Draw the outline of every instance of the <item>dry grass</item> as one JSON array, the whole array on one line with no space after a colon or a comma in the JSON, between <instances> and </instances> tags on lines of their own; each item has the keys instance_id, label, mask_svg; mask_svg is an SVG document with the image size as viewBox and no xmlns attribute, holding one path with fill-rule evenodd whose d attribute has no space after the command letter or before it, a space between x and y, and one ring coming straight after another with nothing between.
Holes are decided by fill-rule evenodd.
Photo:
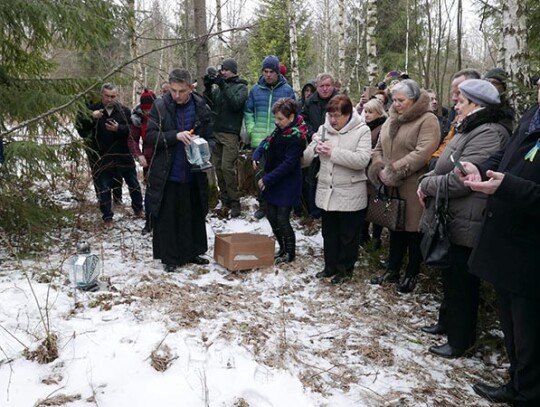
<instances>
[{"instance_id":1,"label":"dry grass","mask_svg":"<svg viewBox=\"0 0 540 407\"><path fill-rule=\"evenodd\" d=\"M57 406L61 406L74 401L81 400L81 395L79 394L69 395L59 394L52 397L47 398L43 400L40 400L34 404L34 407L44 407Z\"/></svg>"},{"instance_id":2,"label":"dry grass","mask_svg":"<svg viewBox=\"0 0 540 407\"><path fill-rule=\"evenodd\" d=\"M169 368L173 361L177 359L179 356L173 355L169 347L165 344L161 344L154 350L153 350L150 356L151 361L151 365L156 371L163 372Z\"/></svg>"},{"instance_id":3,"label":"dry grass","mask_svg":"<svg viewBox=\"0 0 540 407\"><path fill-rule=\"evenodd\" d=\"M58 357L57 335L51 332L39 345L36 350L32 351L28 349L24 349L22 353L25 358L29 360L35 361L41 364L46 364L51 362L57 359Z\"/></svg>"}]
</instances>

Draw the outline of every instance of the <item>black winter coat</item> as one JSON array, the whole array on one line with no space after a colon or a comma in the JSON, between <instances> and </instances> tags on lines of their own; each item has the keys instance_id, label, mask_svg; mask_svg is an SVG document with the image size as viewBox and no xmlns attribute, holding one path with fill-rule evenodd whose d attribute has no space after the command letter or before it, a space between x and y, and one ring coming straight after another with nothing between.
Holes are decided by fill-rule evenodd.
<instances>
[{"instance_id":1,"label":"black winter coat","mask_svg":"<svg viewBox=\"0 0 540 407\"><path fill-rule=\"evenodd\" d=\"M503 288L516 294L537 299L540 292L540 216L540 152L533 161L523 159L540 138L540 131L528 132L529 125L538 105L525 113L519 123L515 133L505 150L501 151L483 164L478 166L483 177L488 169L493 169L505 174L503 181L495 193L488 198L481 233L470 262L470 272L498 287Z\"/></svg>"},{"instance_id":2,"label":"black winter coat","mask_svg":"<svg viewBox=\"0 0 540 407\"><path fill-rule=\"evenodd\" d=\"M338 93L335 89L329 99L321 99L317 91L306 100L302 109L301 114L309 127L308 140L310 144L312 135L317 132L319 128L325 121L326 116L325 116L327 104L331 98L338 94Z\"/></svg>"},{"instance_id":3,"label":"black winter coat","mask_svg":"<svg viewBox=\"0 0 540 407\"><path fill-rule=\"evenodd\" d=\"M176 122L176 103L172 98L170 94L166 94L164 97L155 101L151 110L147 130L147 142L154 146L154 157L148 175L146 204L149 211L154 217L158 216L165 187L177 148L185 148L184 144L176 139L176 135L179 131ZM212 131L213 117L210 109L202 96L192 93L195 102L196 114L194 133L206 139L209 143L213 145ZM206 172L192 173L193 182L197 182L204 214L208 212L208 181Z\"/></svg>"},{"instance_id":4,"label":"black winter coat","mask_svg":"<svg viewBox=\"0 0 540 407\"><path fill-rule=\"evenodd\" d=\"M97 159L95 170L102 170L113 166L134 167L135 165L133 158L129 151L128 142L131 120L130 122L131 113L130 109L117 103L110 114L104 109L104 104L100 103L89 105L90 111L103 110L104 114L99 120L93 120L92 118L79 116L76 126L79 133L83 138L91 139L87 145L97 153L96 159ZM118 131L114 132L108 131L105 126L106 121L111 119L116 121L119 125Z\"/></svg>"}]
</instances>

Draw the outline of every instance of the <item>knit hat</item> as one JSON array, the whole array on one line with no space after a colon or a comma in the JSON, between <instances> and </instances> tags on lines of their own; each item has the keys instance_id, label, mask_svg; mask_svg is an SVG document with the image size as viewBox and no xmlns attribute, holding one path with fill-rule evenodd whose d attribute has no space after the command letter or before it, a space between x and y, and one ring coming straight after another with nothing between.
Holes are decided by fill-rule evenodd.
<instances>
[{"instance_id":1,"label":"knit hat","mask_svg":"<svg viewBox=\"0 0 540 407\"><path fill-rule=\"evenodd\" d=\"M270 55L266 57L265 58L262 63L262 70L266 69L270 69L276 72L277 73L279 73L279 58L273 55Z\"/></svg>"},{"instance_id":2,"label":"knit hat","mask_svg":"<svg viewBox=\"0 0 540 407\"><path fill-rule=\"evenodd\" d=\"M486 80L476 79L467 79L458 86L460 91L463 96L478 105L483 106L500 104L499 93L495 86Z\"/></svg>"},{"instance_id":3,"label":"knit hat","mask_svg":"<svg viewBox=\"0 0 540 407\"><path fill-rule=\"evenodd\" d=\"M484 74L484 79L494 79L503 84L505 84L507 80L508 76L507 72L501 68L497 67L486 72L485 76Z\"/></svg>"},{"instance_id":4,"label":"knit hat","mask_svg":"<svg viewBox=\"0 0 540 407\"><path fill-rule=\"evenodd\" d=\"M235 74L239 73L238 72L238 66L237 62L234 59L230 58L226 58L228 59L224 59L221 65L223 66L221 67L230 71Z\"/></svg>"},{"instance_id":5,"label":"knit hat","mask_svg":"<svg viewBox=\"0 0 540 407\"><path fill-rule=\"evenodd\" d=\"M280 74L284 76L286 75L288 71L286 65L280 62L279 65L279 72L282 73Z\"/></svg>"},{"instance_id":6,"label":"knit hat","mask_svg":"<svg viewBox=\"0 0 540 407\"><path fill-rule=\"evenodd\" d=\"M145 89L141 95L140 98L140 106L142 110L150 110L154 101L156 98L155 92L149 91Z\"/></svg>"}]
</instances>

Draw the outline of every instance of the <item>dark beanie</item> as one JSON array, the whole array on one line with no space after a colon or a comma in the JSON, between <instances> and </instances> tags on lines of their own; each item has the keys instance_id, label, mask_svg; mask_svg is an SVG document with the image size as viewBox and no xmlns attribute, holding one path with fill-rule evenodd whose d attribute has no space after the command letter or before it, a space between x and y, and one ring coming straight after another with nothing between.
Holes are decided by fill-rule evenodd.
<instances>
[{"instance_id":1,"label":"dark beanie","mask_svg":"<svg viewBox=\"0 0 540 407\"><path fill-rule=\"evenodd\" d=\"M504 69L496 67L486 72L485 76L484 74L484 79L490 79L490 78L494 79L503 84L505 84L507 80L508 76L508 75Z\"/></svg>"},{"instance_id":2,"label":"dark beanie","mask_svg":"<svg viewBox=\"0 0 540 407\"><path fill-rule=\"evenodd\" d=\"M238 66L237 62L234 59L230 58L226 58L228 59L224 59L221 65L222 65L222 68L226 69L236 74L238 73Z\"/></svg>"},{"instance_id":3,"label":"dark beanie","mask_svg":"<svg viewBox=\"0 0 540 407\"><path fill-rule=\"evenodd\" d=\"M146 90L141 94L140 99L140 105L142 110L150 110L154 101L156 98L155 93L151 91Z\"/></svg>"},{"instance_id":4,"label":"dark beanie","mask_svg":"<svg viewBox=\"0 0 540 407\"><path fill-rule=\"evenodd\" d=\"M270 55L264 58L262 65L262 69L271 69L277 73L281 72L279 70L279 58L273 55Z\"/></svg>"},{"instance_id":5,"label":"dark beanie","mask_svg":"<svg viewBox=\"0 0 540 407\"><path fill-rule=\"evenodd\" d=\"M495 86L486 80L476 79L467 79L461 83L458 87L462 95L467 99L476 104L481 106L496 105L500 103L499 93Z\"/></svg>"}]
</instances>

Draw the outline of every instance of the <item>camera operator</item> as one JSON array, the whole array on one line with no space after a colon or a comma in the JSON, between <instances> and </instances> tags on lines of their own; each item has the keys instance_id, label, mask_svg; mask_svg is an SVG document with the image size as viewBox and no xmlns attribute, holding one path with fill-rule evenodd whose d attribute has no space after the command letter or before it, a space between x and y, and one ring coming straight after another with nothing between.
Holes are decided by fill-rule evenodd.
<instances>
[{"instance_id":1,"label":"camera operator","mask_svg":"<svg viewBox=\"0 0 540 407\"><path fill-rule=\"evenodd\" d=\"M214 135L216 143L212 151L212 163L215 167L220 193L220 199L224 207L230 208L231 217L237 217L241 214L236 167L239 150L240 133L243 117L244 105L248 95L247 88L247 81L239 78L237 61L227 57L217 69L209 67L204 78L204 95L215 114Z\"/></svg>"}]
</instances>

